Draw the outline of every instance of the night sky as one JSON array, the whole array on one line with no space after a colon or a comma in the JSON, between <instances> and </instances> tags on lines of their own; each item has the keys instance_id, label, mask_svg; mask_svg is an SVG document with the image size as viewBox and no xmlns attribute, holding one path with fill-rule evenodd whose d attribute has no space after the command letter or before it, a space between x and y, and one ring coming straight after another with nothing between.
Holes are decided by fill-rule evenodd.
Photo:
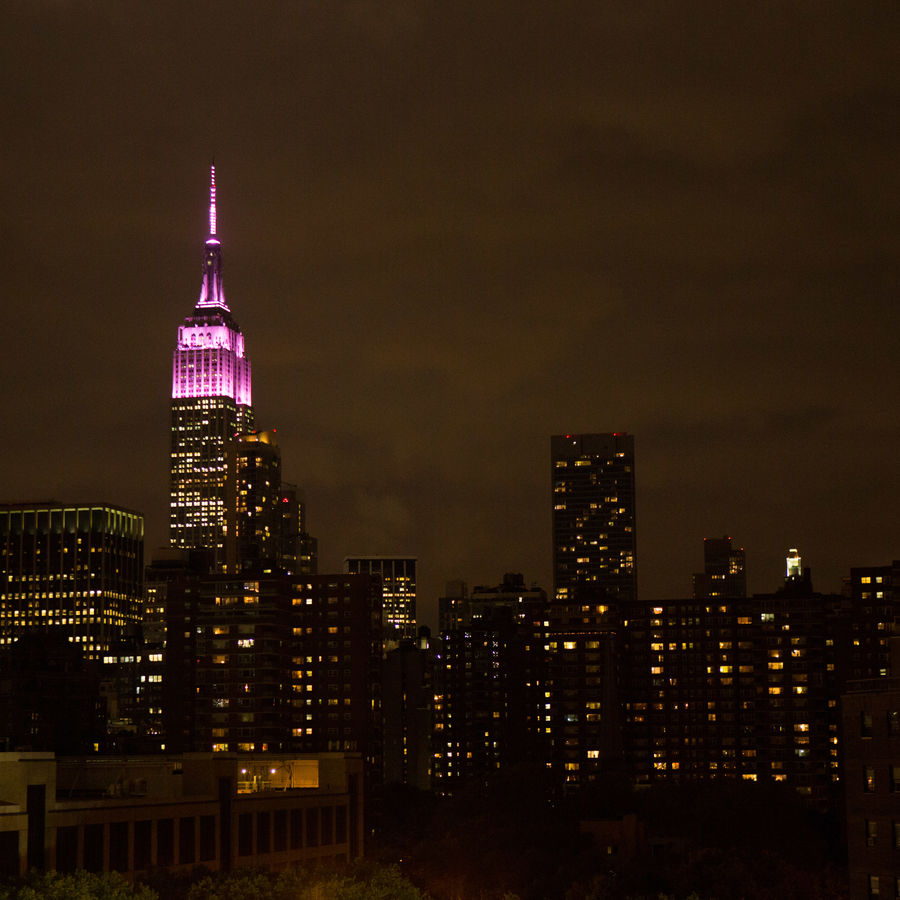
<instances>
[{"instance_id":1,"label":"night sky","mask_svg":"<svg viewBox=\"0 0 900 900\"><path fill-rule=\"evenodd\" d=\"M242 3L6 1L0 7L0 284L4 389L0 500L107 500L145 513L148 556L167 539L170 365L178 326L197 300L206 230L208 165L215 157L227 296L252 358L257 426L278 428L286 479L303 485L324 571L335 571L346 554L418 554L421 609L427 622L448 578L495 584L507 570L550 588L549 434L628 430L636 439L639 589L643 598L689 596L691 572L702 568L702 537L728 534L746 548L751 591L770 591L780 585L787 548L798 546L819 590L838 590L851 565L884 564L899 556L898 267L900 184L900 6L895 2L532 2L528 0Z\"/></svg>"}]
</instances>

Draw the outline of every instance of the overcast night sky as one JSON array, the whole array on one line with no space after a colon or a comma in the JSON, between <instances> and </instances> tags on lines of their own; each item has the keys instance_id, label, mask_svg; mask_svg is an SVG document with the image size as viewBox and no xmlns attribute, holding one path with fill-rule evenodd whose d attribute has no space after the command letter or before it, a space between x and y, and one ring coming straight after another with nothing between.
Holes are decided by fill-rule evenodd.
<instances>
[{"instance_id":1,"label":"overcast night sky","mask_svg":"<svg viewBox=\"0 0 900 900\"><path fill-rule=\"evenodd\" d=\"M206 224L208 165L215 157L226 292L252 358L257 426L277 426L286 479L303 485L324 571L335 571L347 554L418 554L421 608L427 622L447 578L494 584L509 570L550 588L549 434L624 430L635 434L639 587L643 598L689 596L691 572L702 568L702 537L728 534L746 548L751 591L778 587L788 547L798 546L819 590L836 590L851 565L884 564L900 556L898 239L900 235L900 6L895 2L532 2L528 0L242 3L6 1L0 5L0 186L0 321L5 339L0 500L105 500L139 509L147 518L147 556L167 539L170 365L178 326L198 298Z\"/></svg>"}]
</instances>

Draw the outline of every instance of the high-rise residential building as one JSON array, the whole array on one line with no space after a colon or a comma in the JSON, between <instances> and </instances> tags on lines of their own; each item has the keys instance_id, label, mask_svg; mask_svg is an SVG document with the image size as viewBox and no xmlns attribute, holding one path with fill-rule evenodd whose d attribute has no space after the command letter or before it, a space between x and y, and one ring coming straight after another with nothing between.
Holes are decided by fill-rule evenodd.
<instances>
[{"instance_id":1,"label":"high-rise residential building","mask_svg":"<svg viewBox=\"0 0 900 900\"><path fill-rule=\"evenodd\" d=\"M357 556L344 558L344 572L350 574L369 574L377 576L381 579L383 595L383 633L386 651L397 647L402 639L414 639L416 635L416 577L417 557Z\"/></svg>"},{"instance_id":2,"label":"high-rise residential building","mask_svg":"<svg viewBox=\"0 0 900 900\"><path fill-rule=\"evenodd\" d=\"M548 606L546 634L545 718L551 738L551 761L563 790L569 794L596 782L601 774L618 768L622 761L620 702L618 679L620 628L619 605L604 600L603 595L586 586L572 588L566 600L555 599Z\"/></svg>"},{"instance_id":3,"label":"high-rise residential building","mask_svg":"<svg viewBox=\"0 0 900 900\"><path fill-rule=\"evenodd\" d=\"M366 761L367 785L381 781L381 597L379 579L363 575L314 575L291 578L283 574L238 575L196 572L187 564L180 569L159 570L157 579L167 627L163 705L167 750L207 752L321 752L343 750L360 752Z\"/></svg>"},{"instance_id":4,"label":"high-rise residential building","mask_svg":"<svg viewBox=\"0 0 900 900\"><path fill-rule=\"evenodd\" d=\"M211 170L208 237L205 242L201 291L193 311L180 326L173 361L171 420L170 499L170 544L180 548L208 548L213 550L217 568L224 566L224 551L226 508L226 445L238 433L249 433L254 429L251 401L251 364L245 352L243 335L226 302L223 284L222 248L217 229L215 167Z\"/></svg>"},{"instance_id":5,"label":"high-rise residential building","mask_svg":"<svg viewBox=\"0 0 900 900\"><path fill-rule=\"evenodd\" d=\"M636 562L634 437L625 433L559 435L551 437L552 522L554 598L563 602L572 598L577 589L586 588L598 599L627 603L637 599Z\"/></svg>"},{"instance_id":6,"label":"high-rise residential building","mask_svg":"<svg viewBox=\"0 0 900 900\"><path fill-rule=\"evenodd\" d=\"M704 538L704 571L693 575L693 599L741 598L746 596L745 552L743 548L733 547L731 537L726 536L722 538Z\"/></svg>"},{"instance_id":7,"label":"high-rise residential building","mask_svg":"<svg viewBox=\"0 0 900 900\"><path fill-rule=\"evenodd\" d=\"M494 587L475 587L470 595L459 582L448 586L448 596L441 598L441 636L435 656L434 683L434 783L439 792L446 793L469 778L483 777L500 768L526 762L547 761L550 716L545 684L545 649L548 608L546 592L538 587L527 588L520 573L507 573L501 585Z\"/></svg>"},{"instance_id":8,"label":"high-rise residential building","mask_svg":"<svg viewBox=\"0 0 900 900\"><path fill-rule=\"evenodd\" d=\"M53 502L0 505L0 646L14 643L23 633L52 632L65 635L89 659L101 659L130 626L140 623L142 608L143 517L136 512L105 504L70 505Z\"/></svg>"},{"instance_id":9,"label":"high-rise residential building","mask_svg":"<svg viewBox=\"0 0 900 900\"><path fill-rule=\"evenodd\" d=\"M636 782L738 780L766 783L783 782L814 802L825 803L838 776L837 639L844 629L841 623L842 597L805 590L785 590L775 594L733 599L639 601L629 610L621 659L628 756Z\"/></svg>"}]
</instances>

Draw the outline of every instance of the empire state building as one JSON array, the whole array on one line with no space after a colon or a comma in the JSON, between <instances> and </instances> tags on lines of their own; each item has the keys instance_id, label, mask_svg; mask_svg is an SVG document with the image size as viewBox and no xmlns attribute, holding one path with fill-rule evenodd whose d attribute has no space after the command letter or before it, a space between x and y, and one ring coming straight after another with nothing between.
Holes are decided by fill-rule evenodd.
<instances>
[{"instance_id":1,"label":"empire state building","mask_svg":"<svg viewBox=\"0 0 900 900\"><path fill-rule=\"evenodd\" d=\"M251 363L245 352L243 335L226 302L222 274L222 250L217 231L215 166L210 173L209 234L205 242L201 291L193 311L179 328L173 363L171 419L170 502L170 545L181 548L204 548L213 550L218 569L224 561L226 506L226 447L236 434L251 431L254 425L251 398Z\"/></svg>"}]
</instances>

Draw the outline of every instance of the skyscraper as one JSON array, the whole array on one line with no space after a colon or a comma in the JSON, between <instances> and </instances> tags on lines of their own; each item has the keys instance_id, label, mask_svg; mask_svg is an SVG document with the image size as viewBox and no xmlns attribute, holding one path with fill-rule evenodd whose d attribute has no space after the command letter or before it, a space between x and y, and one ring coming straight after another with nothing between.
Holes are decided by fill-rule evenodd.
<instances>
[{"instance_id":1,"label":"skyscraper","mask_svg":"<svg viewBox=\"0 0 900 900\"><path fill-rule=\"evenodd\" d=\"M226 510L226 446L236 433L253 431L253 416L251 402L251 364L245 352L243 335L226 302L223 285L221 244L217 232L215 168L211 167L208 233L205 243L201 291L193 312L179 328L173 364L171 421L170 542L175 547L212 549L218 568L222 566Z\"/></svg>"},{"instance_id":2,"label":"skyscraper","mask_svg":"<svg viewBox=\"0 0 900 900\"><path fill-rule=\"evenodd\" d=\"M626 603L636 599L636 564L634 438L624 433L554 435L551 439L552 523L554 581L555 599L563 601L573 598L576 587L589 591L598 599L618 600Z\"/></svg>"}]
</instances>

